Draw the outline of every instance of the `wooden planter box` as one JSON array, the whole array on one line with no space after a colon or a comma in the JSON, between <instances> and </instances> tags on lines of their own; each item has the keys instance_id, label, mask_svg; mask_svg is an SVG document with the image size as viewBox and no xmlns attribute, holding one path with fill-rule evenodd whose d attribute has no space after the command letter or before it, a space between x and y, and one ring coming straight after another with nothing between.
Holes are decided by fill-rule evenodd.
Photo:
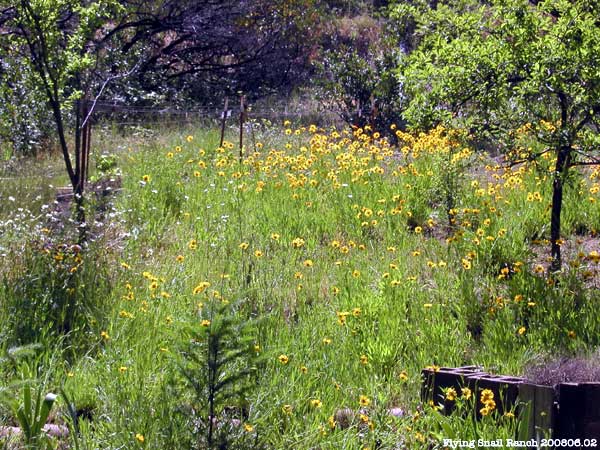
<instances>
[{"instance_id":1,"label":"wooden planter box","mask_svg":"<svg viewBox=\"0 0 600 450\"><path fill-rule=\"evenodd\" d=\"M600 383L562 383L557 386L557 393L559 409L558 419L556 425L556 431L554 437L562 439L598 439L597 446L600 447Z\"/></svg>"},{"instance_id":2,"label":"wooden planter box","mask_svg":"<svg viewBox=\"0 0 600 450\"><path fill-rule=\"evenodd\" d=\"M558 404L556 401L556 392L554 387L538 385L523 381L519 387L519 400L523 405L519 405L519 414L522 420L527 419L527 432L525 438L539 440L543 438L550 437L555 428L555 424L558 416Z\"/></svg>"},{"instance_id":3,"label":"wooden planter box","mask_svg":"<svg viewBox=\"0 0 600 450\"><path fill-rule=\"evenodd\" d=\"M481 369L475 366L465 366L467 367L451 368L443 367L436 371L429 369L424 369L421 373L422 377L421 400L426 403L432 400L435 402L443 398L443 388L453 387L458 393L462 387L470 387L469 384L468 376L476 374L484 374Z\"/></svg>"},{"instance_id":4,"label":"wooden planter box","mask_svg":"<svg viewBox=\"0 0 600 450\"><path fill-rule=\"evenodd\" d=\"M470 388L477 402L478 416L480 407L479 400L482 389L490 389L494 394L497 409L500 414L513 409L525 423L526 427L518 439L535 439L539 442L543 438L580 440L581 446L562 446L561 449L583 449L585 439L596 439L600 448L600 383L562 383L555 386L544 386L533 384L522 378L518 377L491 375L473 366L454 368L441 368L437 371L426 369L422 371L422 381L421 398L424 403L429 403L432 399L436 404L443 403L445 415L453 412L453 403L445 400L443 390L448 387L453 387L459 394L462 387Z\"/></svg>"}]
</instances>

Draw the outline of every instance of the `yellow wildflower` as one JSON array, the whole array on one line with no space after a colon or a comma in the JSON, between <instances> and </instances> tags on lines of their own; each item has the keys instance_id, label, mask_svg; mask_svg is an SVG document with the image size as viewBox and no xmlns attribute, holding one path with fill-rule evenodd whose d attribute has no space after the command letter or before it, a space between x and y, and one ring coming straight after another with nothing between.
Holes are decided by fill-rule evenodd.
<instances>
[{"instance_id":1,"label":"yellow wildflower","mask_svg":"<svg viewBox=\"0 0 600 450\"><path fill-rule=\"evenodd\" d=\"M480 399L481 403L485 404L489 402L494 399L494 394L492 390L488 389L483 389L481 392Z\"/></svg>"},{"instance_id":2,"label":"yellow wildflower","mask_svg":"<svg viewBox=\"0 0 600 450\"><path fill-rule=\"evenodd\" d=\"M471 399L472 393L471 389L467 387L463 387L462 389L461 387L461 395L467 400Z\"/></svg>"},{"instance_id":3,"label":"yellow wildflower","mask_svg":"<svg viewBox=\"0 0 600 450\"><path fill-rule=\"evenodd\" d=\"M210 287L210 283L206 281L203 281L196 286L193 291L193 294L199 294L203 292L209 287Z\"/></svg>"},{"instance_id":4,"label":"yellow wildflower","mask_svg":"<svg viewBox=\"0 0 600 450\"><path fill-rule=\"evenodd\" d=\"M331 415L328 419L328 424L331 430L335 429L337 423L333 415Z\"/></svg>"},{"instance_id":5,"label":"yellow wildflower","mask_svg":"<svg viewBox=\"0 0 600 450\"><path fill-rule=\"evenodd\" d=\"M457 393L455 389L453 387L449 387L446 391L445 398L449 401L455 401L457 397Z\"/></svg>"}]
</instances>

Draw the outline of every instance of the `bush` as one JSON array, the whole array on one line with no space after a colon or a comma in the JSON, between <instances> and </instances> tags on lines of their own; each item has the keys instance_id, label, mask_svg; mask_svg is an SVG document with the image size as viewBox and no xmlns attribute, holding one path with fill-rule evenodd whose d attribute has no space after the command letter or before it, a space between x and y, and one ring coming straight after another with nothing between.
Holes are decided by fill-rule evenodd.
<instances>
[{"instance_id":1,"label":"bush","mask_svg":"<svg viewBox=\"0 0 600 450\"><path fill-rule=\"evenodd\" d=\"M384 31L386 25L368 16L357 16L352 18L345 17L337 21L335 30L331 30L331 42L325 44L326 48L320 68L323 80L323 97L336 106L343 120L352 125L363 127L368 125L381 132L389 132L391 124L400 125L403 129L401 87L394 73L398 62L398 47Z\"/></svg>"},{"instance_id":2,"label":"bush","mask_svg":"<svg viewBox=\"0 0 600 450\"><path fill-rule=\"evenodd\" d=\"M40 90L35 87L32 80L32 75L19 58L4 55L0 65L0 114L0 142L6 143L5 148L6 154L21 155L33 155L43 146L52 142L51 136L54 130L52 120L44 98Z\"/></svg>"},{"instance_id":3,"label":"bush","mask_svg":"<svg viewBox=\"0 0 600 450\"><path fill-rule=\"evenodd\" d=\"M68 343L76 347L85 343L91 331L103 321L107 305L105 301L111 290L110 279L104 257L92 248L85 250L77 245L57 245L41 242L32 242L11 272L4 274L0 287L0 292L5 301L0 306L1 310L0 314L11 319L3 332L12 343L20 345L43 341L48 338L57 338L63 335L70 335L73 339Z\"/></svg>"}]
</instances>

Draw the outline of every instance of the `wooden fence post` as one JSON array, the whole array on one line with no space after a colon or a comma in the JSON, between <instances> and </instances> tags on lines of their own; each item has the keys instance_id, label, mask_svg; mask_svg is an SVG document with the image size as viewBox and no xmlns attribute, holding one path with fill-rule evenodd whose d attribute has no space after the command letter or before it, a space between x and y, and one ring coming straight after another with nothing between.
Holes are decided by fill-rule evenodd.
<instances>
[{"instance_id":1,"label":"wooden fence post","mask_svg":"<svg viewBox=\"0 0 600 450\"><path fill-rule=\"evenodd\" d=\"M90 111L88 107L87 107L90 103L86 102L86 118L89 113L89 117L86 123L86 135L87 135L86 139L85 158L85 169L83 181L84 183L84 187L89 178L89 159L91 146L92 134L92 119L93 111Z\"/></svg>"},{"instance_id":2,"label":"wooden fence post","mask_svg":"<svg viewBox=\"0 0 600 450\"><path fill-rule=\"evenodd\" d=\"M223 146L225 129L228 110L228 99L226 96L224 104L224 107L221 119L222 119L221 125L220 146L221 147Z\"/></svg>"},{"instance_id":3,"label":"wooden fence post","mask_svg":"<svg viewBox=\"0 0 600 450\"><path fill-rule=\"evenodd\" d=\"M243 156L243 129L245 117L245 96L242 95L240 101L240 113L239 118L240 122L239 143L239 159L241 163Z\"/></svg>"},{"instance_id":4,"label":"wooden fence post","mask_svg":"<svg viewBox=\"0 0 600 450\"><path fill-rule=\"evenodd\" d=\"M87 170L89 147L89 140L90 136L89 131L89 120L88 116L89 110L88 100L84 99L82 102L81 112L82 110L82 117L84 121L81 131L81 143L79 151L80 153L80 172L79 176L80 178L81 190L84 191L87 178L88 168Z\"/></svg>"}]
</instances>

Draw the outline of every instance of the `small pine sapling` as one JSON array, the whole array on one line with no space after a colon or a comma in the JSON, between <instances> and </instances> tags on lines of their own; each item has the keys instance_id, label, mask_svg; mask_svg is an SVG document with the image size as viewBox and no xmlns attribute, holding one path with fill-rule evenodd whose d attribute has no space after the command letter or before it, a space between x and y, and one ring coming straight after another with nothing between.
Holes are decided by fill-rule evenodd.
<instances>
[{"instance_id":1,"label":"small pine sapling","mask_svg":"<svg viewBox=\"0 0 600 450\"><path fill-rule=\"evenodd\" d=\"M243 424L248 415L246 396L252 386L252 376L256 371L256 353L250 333L253 322L243 322L235 314L235 305L215 301L208 309L208 317L190 329L186 330L187 343L181 353L180 369L188 385L194 393L194 410L198 416L194 424L197 435L197 443L202 448L231 448L235 441L235 448L247 447L249 434Z\"/></svg>"}]
</instances>

